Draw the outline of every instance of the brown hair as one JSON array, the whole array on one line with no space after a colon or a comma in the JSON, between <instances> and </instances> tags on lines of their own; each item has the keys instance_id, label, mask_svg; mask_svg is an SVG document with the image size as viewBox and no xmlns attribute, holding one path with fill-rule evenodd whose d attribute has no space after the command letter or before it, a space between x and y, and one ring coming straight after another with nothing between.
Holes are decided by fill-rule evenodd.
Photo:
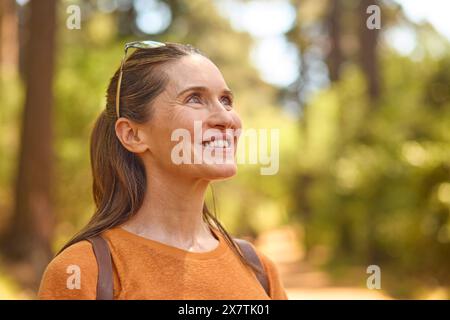
<instances>
[{"instance_id":1,"label":"brown hair","mask_svg":"<svg viewBox=\"0 0 450 320\"><path fill-rule=\"evenodd\" d=\"M100 234L104 231L122 224L138 211L142 204L146 190L146 181L145 168L140 158L135 154L125 149L117 137L115 131L115 124L117 117L115 108L117 83L120 70L118 69L110 81L107 91L107 99L106 108L97 119L92 132L90 150L93 179L93 193L96 209L88 224L66 243L58 253L75 243ZM120 99L120 115L139 123L143 123L151 119L152 113L151 103L164 89L168 81L167 75L163 72L162 65L191 54L199 54L204 56L199 50L189 45L166 43L166 46L149 49L138 49L124 62ZM259 267L246 260L236 244L218 220L215 214L212 214L204 203L203 210L203 220L211 227L216 227L224 237L231 248L239 257L242 262L257 272L264 272Z\"/></svg>"}]
</instances>

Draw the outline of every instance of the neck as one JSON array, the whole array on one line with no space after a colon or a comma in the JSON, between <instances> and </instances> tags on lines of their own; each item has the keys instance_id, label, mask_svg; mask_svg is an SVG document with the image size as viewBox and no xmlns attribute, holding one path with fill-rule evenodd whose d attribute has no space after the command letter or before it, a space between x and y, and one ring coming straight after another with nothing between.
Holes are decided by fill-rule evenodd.
<instances>
[{"instance_id":1,"label":"neck","mask_svg":"<svg viewBox=\"0 0 450 320\"><path fill-rule=\"evenodd\" d=\"M204 180L183 179L183 177L172 175L165 170L158 169L158 166L152 166L152 170L146 170L152 174L147 173L147 187L143 203L141 207L132 218L123 225L124 229L143 236L179 247L195 250L199 250L206 245L201 244L207 242L211 243L213 236L209 230L207 224L203 220L203 208L205 195L209 182Z\"/></svg>"}]
</instances>

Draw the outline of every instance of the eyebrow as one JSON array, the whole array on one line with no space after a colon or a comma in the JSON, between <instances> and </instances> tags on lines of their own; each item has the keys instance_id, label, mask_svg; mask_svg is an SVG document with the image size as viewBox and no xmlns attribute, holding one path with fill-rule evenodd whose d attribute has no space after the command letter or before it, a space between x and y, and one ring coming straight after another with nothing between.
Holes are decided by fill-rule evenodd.
<instances>
[{"instance_id":1,"label":"eyebrow","mask_svg":"<svg viewBox=\"0 0 450 320\"><path fill-rule=\"evenodd\" d=\"M178 97L187 92L192 91L198 91L205 92L209 91L207 87L201 86L194 86L185 89L178 93L177 96ZM226 89L222 90L222 92L223 93L229 94L233 99L234 96L231 90L229 89Z\"/></svg>"}]
</instances>

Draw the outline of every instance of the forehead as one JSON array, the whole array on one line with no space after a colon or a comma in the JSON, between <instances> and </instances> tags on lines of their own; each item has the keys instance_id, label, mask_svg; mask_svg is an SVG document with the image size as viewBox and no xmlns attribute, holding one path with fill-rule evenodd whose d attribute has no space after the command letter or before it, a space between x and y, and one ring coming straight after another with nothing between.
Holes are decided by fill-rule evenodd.
<instances>
[{"instance_id":1,"label":"forehead","mask_svg":"<svg viewBox=\"0 0 450 320\"><path fill-rule=\"evenodd\" d=\"M165 71L169 77L168 87L179 91L192 86L203 86L211 89L212 90L222 90L228 88L224 79L219 69L207 58L197 54L194 54L186 56L169 65Z\"/></svg>"}]
</instances>

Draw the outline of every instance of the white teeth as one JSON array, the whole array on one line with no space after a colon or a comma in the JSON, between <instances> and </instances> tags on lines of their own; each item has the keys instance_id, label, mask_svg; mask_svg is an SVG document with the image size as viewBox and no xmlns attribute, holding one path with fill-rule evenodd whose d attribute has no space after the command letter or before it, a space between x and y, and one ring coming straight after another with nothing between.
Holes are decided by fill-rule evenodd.
<instances>
[{"instance_id":1,"label":"white teeth","mask_svg":"<svg viewBox=\"0 0 450 320\"><path fill-rule=\"evenodd\" d=\"M227 148L231 145L230 144L227 140L215 140L213 141L208 141L203 143L205 147L222 148Z\"/></svg>"}]
</instances>

